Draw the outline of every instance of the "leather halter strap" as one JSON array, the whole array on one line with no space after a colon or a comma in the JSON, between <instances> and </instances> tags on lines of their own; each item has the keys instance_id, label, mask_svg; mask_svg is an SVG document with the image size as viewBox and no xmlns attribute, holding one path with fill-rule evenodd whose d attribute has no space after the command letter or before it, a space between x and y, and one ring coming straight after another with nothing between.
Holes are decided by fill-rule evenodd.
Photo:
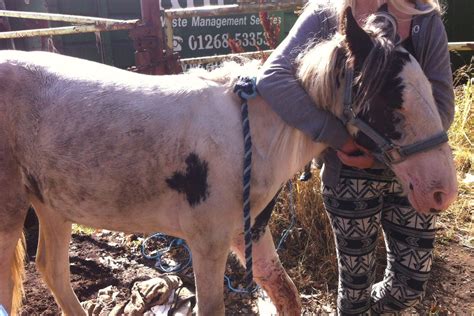
<instances>
[{"instance_id":1,"label":"leather halter strap","mask_svg":"<svg viewBox=\"0 0 474 316\"><path fill-rule=\"evenodd\" d=\"M406 159L406 158L415 154L429 150L448 142L448 137L446 132L442 132L427 139L416 143L404 146L397 145L392 142L379 133L354 113L353 106L352 94L354 77L354 72L352 68L346 65L345 74L344 107L343 112L343 121L345 125L352 125L356 127L376 144L379 150L380 151L371 153L379 160L389 166L399 163Z\"/></svg>"}]
</instances>

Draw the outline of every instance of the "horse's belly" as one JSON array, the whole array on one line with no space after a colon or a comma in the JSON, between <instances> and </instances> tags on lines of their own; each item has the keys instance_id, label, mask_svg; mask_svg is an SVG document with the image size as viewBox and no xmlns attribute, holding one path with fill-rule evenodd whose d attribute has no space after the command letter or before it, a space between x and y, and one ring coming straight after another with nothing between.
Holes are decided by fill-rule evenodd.
<instances>
[{"instance_id":1,"label":"horse's belly","mask_svg":"<svg viewBox=\"0 0 474 316\"><path fill-rule=\"evenodd\" d=\"M91 194L87 194L86 191L79 192L69 189L62 192L52 192L43 196L43 204L54 213L62 215L64 218L74 223L85 225L90 227L129 232L141 232L145 233L161 231L178 236L182 235L179 225L179 211L177 207L180 203L168 197L160 195L141 200L130 200L128 204L123 201L117 203L117 199L105 196L95 196ZM81 194L88 196L82 200L77 200ZM128 193L122 192L125 196Z\"/></svg>"}]
</instances>

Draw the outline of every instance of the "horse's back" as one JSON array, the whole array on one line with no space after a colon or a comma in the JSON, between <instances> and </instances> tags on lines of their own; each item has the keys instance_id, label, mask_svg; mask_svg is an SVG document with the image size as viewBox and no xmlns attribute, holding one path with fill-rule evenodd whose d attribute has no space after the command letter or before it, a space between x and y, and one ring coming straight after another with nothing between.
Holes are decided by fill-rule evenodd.
<instances>
[{"instance_id":1,"label":"horse's back","mask_svg":"<svg viewBox=\"0 0 474 316\"><path fill-rule=\"evenodd\" d=\"M232 157L240 151L239 109L232 105L233 99L222 86L191 75L165 76L147 76L116 69L112 67L65 56L39 53L0 53L0 75L3 67L13 73L9 91L3 88L2 94L10 93L11 97L2 106L7 108L9 124L14 130L8 131L17 159L38 186L37 199L63 210L72 210L67 215L73 222L87 217L85 224L126 213L130 216L128 224L135 219L142 223L143 212L149 212L159 204L172 208L181 207L192 208L208 200L211 178L226 176L235 178ZM189 168L195 168L201 178L196 180L201 187L199 192L188 192L179 175L189 176ZM122 229L123 220L110 228Z\"/></svg>"}]
</instances>

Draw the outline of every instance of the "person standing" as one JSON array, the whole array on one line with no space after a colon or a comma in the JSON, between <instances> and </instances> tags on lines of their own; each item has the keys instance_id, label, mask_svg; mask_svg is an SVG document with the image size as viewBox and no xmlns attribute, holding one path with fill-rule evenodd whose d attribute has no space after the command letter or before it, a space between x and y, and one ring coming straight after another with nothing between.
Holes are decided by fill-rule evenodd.
<instances>
[{"instance_id":1,"label":"person standing","mask_svg":"<svg viewBox=\"0 0 474 316\"><path fill-rule=\"evenodd\" d=\"M313 1L309 3L287 37L277 48L264 65L257 79L257 87L260 94L286 123L309 135L314 141L329 144L329 149L323 156L322 187L325 207L335 236L339 273L337 305L339 315L352 315L398 313L422 300L431 269L435 234L436 214L418 214L410 204L394 174L374 159L372 155L349 135L344 125L337 117L317 106L295 78L295 60L310 42L325 40L335 33L339 17L347 6L351 6L358 24L363 25L368 16L375 13L383 4L387 4L388 11L397 20L400 42L418 61L433 88L433 94L446 131L451 124L454 116L454 95L446 33L442 22L439 3L434 0L335 0L323 2ZM387 267L382 281L375 283L375 249L380 226L384 233L387 251Z\"/></svg>"}]
</instances>

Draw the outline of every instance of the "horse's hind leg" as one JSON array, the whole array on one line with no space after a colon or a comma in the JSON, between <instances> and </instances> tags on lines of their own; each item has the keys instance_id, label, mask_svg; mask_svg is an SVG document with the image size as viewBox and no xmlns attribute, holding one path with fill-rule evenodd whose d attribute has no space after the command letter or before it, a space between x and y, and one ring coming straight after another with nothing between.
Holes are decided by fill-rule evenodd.
<instances>
[{"instance_id":1,"label":"horse's hind leg","mask_svg":"<svg viewBox=\"0 0 474 316\"><path fill-rule=\"evenodd\" d=\"M25 192L21 184L21 180L19 175L14 168L6 168L5 162L0 156L0 261L0 304L4 306L13 316L17 313L22 301L23 288L22 284L24 272L24 244L22 234L22 229L28 206Z\"/></svg>"},{"instance_id":2,"label":"horse's hind leg","mask_svg":"<svg viewBox=\"0 0 474 316\"><path fill-rule=\"evenodd\" d=\"M39 240L36 261L37 267L60 307L65 315L86 315L80 304L70 284L69 253L69 245L71 237L71 230L72 224L59 214L55 213L49 208L37 201L33 201L39 220Z\"/></svg>"},{"instance_id":3,"label":"horse's hind leg","mask_svg":"<svg viewBox=\"0 0 474 316\"><path fill-rule=\"evenodd\" d=\"M17 313L22 301L23 288L22 286L24 271L24 242L22 236L22 226L26 209L25 207L25 211L16 213L18 217L18 222L13 226L6 228L3 226L5 217L5 212L0 209L0 295L0 304L4 306L13 316Z\"/></svg>"},{"instance_id":4,"label":"horse's hind leg","mask_svg":"<svg viewBox=\"0 0 474 316\"><path fill-rule=\"evenodd\" d=\"M259 240L253 244L253 272L255 280L267 293L276 307L279 315L301 315L301 304L298 292L294 284L282 266L275 249L271 234L267 228L265 233L261 236ZM242 234L233 239L232 249L243 263L245 261L243 249L243 238Z\"/></svg>"}]
</instances>

